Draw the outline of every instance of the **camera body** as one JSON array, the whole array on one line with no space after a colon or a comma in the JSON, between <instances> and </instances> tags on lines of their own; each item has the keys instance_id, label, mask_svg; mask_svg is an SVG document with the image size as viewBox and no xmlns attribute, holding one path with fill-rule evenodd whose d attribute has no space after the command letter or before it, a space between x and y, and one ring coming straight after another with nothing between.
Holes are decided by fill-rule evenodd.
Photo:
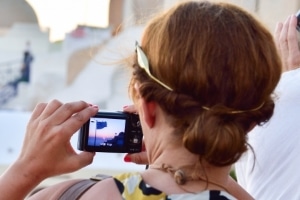
<instances>
[{"instance_id":1,"label":"camera body","mask_svg":"<svg viewBox=\"0 0 300 200\"><path fill-rule=\"evenodd\" d=\"M300 10L299 10L296 15L297 19L297 24L296 29L297 27L298 32L300 32Z\"/></svg>"},{"instance_id":2,"label":"camera body","mask_svg":"<svg viewBox=\"0 0 300 200\"><path fill-rule=\"evenodd\" d=\"M93 152L102 152L125 153L130 153L141 152L142 148L142 140L143 136L139 118L137 114L126 113L122 112L98 112L95 116L91 117L81 128L79 132L78 141L78 145L77 147L79 150Z\"/></svg>"}]
</instances>

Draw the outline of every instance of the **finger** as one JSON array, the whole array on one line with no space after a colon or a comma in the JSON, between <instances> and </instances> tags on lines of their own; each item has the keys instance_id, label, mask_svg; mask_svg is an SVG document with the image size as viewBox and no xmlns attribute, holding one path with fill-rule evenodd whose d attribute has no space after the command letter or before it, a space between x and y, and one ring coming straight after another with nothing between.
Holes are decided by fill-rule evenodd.
<instances>
[{"instance_id":1,"label":"finger","mask_svg":"<svg viewBox=\"0 0 300 200\"><path fill-rule=\"evenodd\" d=\"M51 101L47 104L47 106L44 110L42 114L40 116L40 120L46 119L54 113L59 107L63 105L61 102L55 99Z\"/></svg>"},{"instance_id":2,"label":"finger","mask_svg":"<svg viewBox=\"0 0 300 200\"><path fill-rule=\"evenodd\" d=\"M83 101L76 101L78 102L74 102L66 103L57 108L52 115L48 117L48 120L51 121L51 124L56 125L63 123L73 115L76 113L81 111L86 108L90 106L90 105Z\"/></svg>"},{"instance_id":3,"label":"finger","mask_svg":"<svg viewBox=\"0 0 300 200\"><path fill-rule=\"evenodd\" d=\"M65 159L63 163L58 163L58 165L54 166L56 167L51 169L51 176L56 175L58 175L64 173L68 173L73 172L82 168L92 163L95 153L93 152L80 152L79 154L75 154Z\"/></svg>"},{"instance_id":4,"label":"finger","mask_svg":"<svg viewBox=\"0 0 300 200\"><path fill-rule=\"evenodd\" d=\"M283 23L280 22L276 24L274 35L275 42L278 50L280 50L280 46L279 41L280 35L283 27Z\"/></svg>"},{"instance_id":5,"label":"finger","mask_svg":"<svg viewBox=\"0 0 300 200\"><path fill-rule=\"evenodd\" d=\"M48 103L40 103L36 105L33 111L29 121L30 122L38 118L44 110L46 108L47 104Z\"/></svg>"},{"instance_id":6,"label":"finger","mask_svg":"<svg viewBox=\"0 0 300 200\"><path fill-rule=\"evenodd\" d=\"M279 48L280 54L282 61L284 71L288 70L288 61L289 55L288 38L287 40L288 34L288 30L290 18L290 15L285 21L283 24L283 25L279 38Z\"/></svg>"},{"instance_id":7,"label":"finger","mask_svg":"<svg viewBox=\"0 0 300 200\"><path fill-rule=\"evenodd\" d=\"M130 105L128 106L124 106L123 109L124 112L134 113L138 112L137 111L134 105Z\"/></svg>"},{"instance_id":8,"label":"finger","mask_svg":"<svg viewBox=\"0 0 300 200\"><path fill-rule=\"evenodd\" d=\"M88 121L90 117L94 116L98 111L98 106L94 105L92 107L92 105L88 107L75 114L66 120L61 124L57 127L60 130L57 132L61 132L65 134L68 138L70 137L77 131L81 128L81 126Z\"/></svg>"},{"instance_id":9,"label":"finger","mask_svg":"<svg viewBox=\"0 0 300 200\"><path fill-rule=\"evenodd\" d=\"M130 162L138 164L149 164L148 158L147 156L147 152L145 151L143 151L139 153L126 154L124 158L125 163L126 162Z\"/></svg>"},{"instance_id":10,"label":"finger","mask_svg":"<svg viewBox=\"0 0 300 200\"><path fill-rule=\"evenodd\" d=\"M290 53L293 53L299 51L298 47L297 30L296 31L297 20L296 16L291 16L291 18L289 22L288 33L288 37L287 37L289 49Z\"/></svg>"},{"instance_id":11,"label":"finger","mask_svg":"<svg viewBox=\"0 0 300 200\"><path fill-rule=\"evenodd\" d=\"M74 169L72 170L76 170L86 166L92 163L93 159L95 155L95 153L93 152L80 152L80 153L72 157L72 161Z\"/></svg>"},{"instance_id":12,"label":"finger","mask_svg":"<svg viewBox=\"0 0 300 200\"><path fill-rule=\"evenodd\" d=\"M280 49L282 53L287 54L288 52L288 43L287 39L288 35L288 30L290 18L289 16L285 22L284 22L279 38L279 43Z\"/></svg>"},{"instance_id":13,"label":"finger","mask_svg":"<svg viewBox=\"0 0 300 200\"><path fill-rule=\"evenodd\" d=\"M40 103L38 104L37 104L33 111L31 116L27 124L26 129L27 131L26 132L24 140L23 144L24 143L26 142L24 141L28 141L32 134L32 132L28 130L33 129L33 130L36 129L37 123L38 125L38 120L37 120L40 116L42 112L43 112L47 105L47 103Z\"/></svg>"}]
</instances>

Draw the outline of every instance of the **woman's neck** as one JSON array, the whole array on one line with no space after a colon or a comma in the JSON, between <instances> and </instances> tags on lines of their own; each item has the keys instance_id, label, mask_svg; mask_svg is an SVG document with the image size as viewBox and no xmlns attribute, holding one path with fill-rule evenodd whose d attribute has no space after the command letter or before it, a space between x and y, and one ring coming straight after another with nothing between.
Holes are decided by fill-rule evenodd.
<instances>
[{"instance_id":1,"label":"woman's neck","mask_svg":"<svg viewBox=\"0 0 300 200\"><path fill-rule=\"evenodd\" d=\"M223 183L220 185L226 185L228 180L228 175L230 171L231 167L230 166L222 167L217 167L207 163L204 159L200 160L199 156L190 152L182 146L182 147L171 148L169 145L160 151L156 151L158 156L156 157L152 157L152 161L151 159L150 162L149 168L156 169L172 174L173 178L182 176L182 179L176 179L179 181L176 183L184 183L188 181L195 181L200 180L209 182L214 183Z\"/></svg>"}]
</instances>

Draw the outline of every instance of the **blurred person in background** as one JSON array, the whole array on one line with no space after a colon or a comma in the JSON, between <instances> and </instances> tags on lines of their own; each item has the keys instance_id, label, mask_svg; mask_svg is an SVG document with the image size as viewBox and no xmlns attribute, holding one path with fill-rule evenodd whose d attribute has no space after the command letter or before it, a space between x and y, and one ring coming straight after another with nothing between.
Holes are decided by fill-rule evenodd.
<instances>
[{"instance_id":1,"label":"blurred person in background","mask_svg":"<svg viewBox=\"0 0 300 200\"><path fill-rule=\"evenodd\" d=\"M26 48L23 54L23 61L21 71L21 77L19 81L24 82L25 82L29 83L30 81L31 66L31 62L32 64L34 58L30 49L30 41L27 41L26 44Z\"/></svg>"},{"instance_id":2,"label":"blurred person in background","mask_svg":"<svg viewBox=\"0 0 300 200\"><path fill-rule=\"evenodd\" d=\"M282 75L281 79L275 91L276 97L274 115L268 123L263 126L256 126L249 134L249 143L255 152L248 152L239 160L235 166L238 181L255 199L272 200L280 200L284 199L295 200L300 200L300 191L299 189L300 173L297 172L300 165L299 151L300 153L300 128L299 124L300 102L300 52L298 44L299 39L296 31L297 19L296 15L290 15L284 23L279 22L276 27L274 35L278 50L282 59L283 66L285 71Z\"/></svg>"}]
</instances>

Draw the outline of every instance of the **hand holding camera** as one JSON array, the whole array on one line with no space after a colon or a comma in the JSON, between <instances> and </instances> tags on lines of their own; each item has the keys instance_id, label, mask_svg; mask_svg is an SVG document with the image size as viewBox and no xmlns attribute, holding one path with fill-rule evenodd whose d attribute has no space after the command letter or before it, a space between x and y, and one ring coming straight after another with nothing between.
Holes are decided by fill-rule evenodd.
<instances>
[{"instance_id":1,"label":"hand holding camera","mask_svg":"<svg viewBox=\"0 0 300 200\"><path fill-rule=\"evenodd\" d=\"M283 64L283 71L287 71L299 68L300 66L300 54L299 41L300 19L300 11L295 15L293 15L289 16L287 20L283 23L277 23L277 25L275 31L275 40L279 54L280 54Z\"/></svg>"},{"instance_id":2,"label":"hand holding camera","mask_svg":"<svg viewBox=\"0 0 300 200\"><path fill-rule=\"evenodd\" d=\"M19 172L11 174L16 174L16 179L11 177L12 180L19 180L19 177L26 177L27 180L32 180L33 185L48 177L66 173L70 173L88 165L93 161L94 153L88 152L84 152L76 153L71 145L70 140L74 133L82 126L83 122L87 120L97 112L99 106L90 105L87 103L82 101L66 103L63 103L57 100L53 100L48 103L40 103L36 106L28 123L22 149L18 159L15 163L14 168L11 168L12 171L16 170ZM17 167L22 166L21 171ZM26 187L30 187L28 184Z\"/></svg>"}]
</instances>

